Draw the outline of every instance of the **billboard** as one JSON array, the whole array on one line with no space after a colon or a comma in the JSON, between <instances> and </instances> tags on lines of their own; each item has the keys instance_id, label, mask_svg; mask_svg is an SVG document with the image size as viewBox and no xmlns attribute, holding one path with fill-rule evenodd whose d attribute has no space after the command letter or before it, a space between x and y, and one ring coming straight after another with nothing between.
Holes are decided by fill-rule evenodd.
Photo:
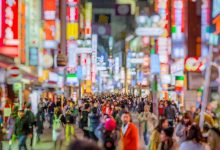
<instances>
[{"instance_id":1,"label":"billboard","mask_svg":"<svg viewBox=\"0 0 220 150\"><path fill-rule=\"evenodd\" d=\"M12 0L14 1L8 0L0 0L0 15L1 19L0 24L0 53L3 54L14 57L18 56L18 43L19 45L18 38L18 0Z\"/></svg>"}]
</instances>

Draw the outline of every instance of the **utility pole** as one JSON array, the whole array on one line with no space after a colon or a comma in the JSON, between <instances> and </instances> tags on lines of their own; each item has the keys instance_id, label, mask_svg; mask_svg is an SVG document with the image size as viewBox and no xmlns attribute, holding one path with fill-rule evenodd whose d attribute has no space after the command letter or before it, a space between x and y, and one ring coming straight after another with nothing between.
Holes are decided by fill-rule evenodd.
<instances>
[{"instance_id":1,"label":"utility pole","mask_svg":"<svg viewBox=\"0 0 220 150\"><path fill-rule=\"evenodd\" d=\"M213 46L211 45L210 44L209 49L208 61L207 63L205 76L204 91L203 89L204 93L203 92L202 106L200 116L200 120L199 124L201 129L203 129L204 121L204 115L208 100L209 91L210 81L211 70L213 55Z\"/></svg>"}]
</instances>

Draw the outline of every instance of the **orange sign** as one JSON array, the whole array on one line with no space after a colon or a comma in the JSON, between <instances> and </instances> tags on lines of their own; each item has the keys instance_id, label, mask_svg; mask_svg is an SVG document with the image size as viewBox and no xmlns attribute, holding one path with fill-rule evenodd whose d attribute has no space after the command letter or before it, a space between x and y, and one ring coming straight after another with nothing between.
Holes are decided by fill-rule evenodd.
<instances>
[{"instance_id":1,"label":"orange sign","mask_svg":"<svg viewBox=\"0 0 220 150\"><path fill-rule=\"evenodd\" d=\"M213 24L217 25L216 26L216 29L215 34L220 34L220 15L218 16L213 20Z\"/></svg>"},{"instance_id":2,"label":"orange sign","mask_svg":"<svg viewBox=\"0 0 220 150\"><path fill-rule=\"evenodd\" d=\"M44 25L45 39L46 40L55 40L56 34L56 24L55 20L45 20Z\"/></svg>"}]
</instances>

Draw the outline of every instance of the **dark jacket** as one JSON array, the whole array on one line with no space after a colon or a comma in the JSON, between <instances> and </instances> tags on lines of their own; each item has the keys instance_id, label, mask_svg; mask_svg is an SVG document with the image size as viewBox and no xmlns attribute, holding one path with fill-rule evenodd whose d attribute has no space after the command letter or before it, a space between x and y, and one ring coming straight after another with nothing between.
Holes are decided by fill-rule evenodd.
<instances>
[{"instance_id":1,"label":"dark jacket","mask_svg":"<svg viewBox=\"0 0 220 150\"><path fill-rule=\"evenodd\" d=\"M43 133L43 129L44 129L43 125L45 118L44 113L42 112L38 112L36 118L36 119L37 133L42 134Z\"/></svg>"},{"instance_id":2,"label":"dark jacket","mask_svg":"<svg viewBox=\"0 0 220 150\"><path fill-rule=\"evenodd\" d=\"M84 111L83 109L81 118L80 122L80 126L83 130L84 127L87 127L88 123L88 116L89 112L85 110Z\"/></svg>"},{"instance_id":3,"label":"dark jacket","mask_svg":"<svg viewBox=\"0 0 220 150\"><path fill-rule=\"evenodd\" d=\"M19 137L23 135L28 135L30 133L29 128L29 124L27 119L24 115L21 119L19 116L16 120L15 124L14 133L17 137Z\"/></svg>"},{"instance_id":4,"label":"dark jacket","mask_svg":"<svg viewBox=\"0 0 220 150\"><path fill-rule=\"evenodd\" d=\"M174 120L176 115L175 109L170 105L171 106L166 107L164 111L164 114L167 119L169 119Z\"/></svg>"},{"instance_id":5,"label":"dark jacket","mask_svg":"<svg viewBox=\"0 0 220 150\"><path fill-rule=\"evenodd\" d=\"M91 113L89 115L89 127L90 131L95 131L95 129L99 126L100 120L100 116L99 116L97 112L97 114Z\"/></svg>"}]
</instances>

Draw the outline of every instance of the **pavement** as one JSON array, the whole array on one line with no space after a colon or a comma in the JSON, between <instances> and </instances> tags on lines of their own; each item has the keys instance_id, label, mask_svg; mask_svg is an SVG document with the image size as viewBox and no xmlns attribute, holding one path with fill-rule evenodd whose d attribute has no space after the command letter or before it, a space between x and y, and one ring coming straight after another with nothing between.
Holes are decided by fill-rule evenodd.
<instances>
[{"instance_id":1,"label":"pavement","mask_svg":"<svg viewBox=\"0 0 220 150\"><path fill-rule=\"evenodd\" d=\"M58 146L57 149L55 149L55 145L53 141L52 140L52 131L45 123L45 127L43 135L42 135L39 143L34 144L32 149L31 148L29 142L30 144L30 138L27 139L27 146L28 150L61 150L67 150L68 144L70 144L65 141L64 141L61 147ZM142 135L143 134L140 134L139 139L139 146L140 146L139 150L146 150L146 145L145 147L144 141ZM76 127L75 131L77 138L81 139L82 137L83 139L83 134L82 130L77 127ZM2 143L3 145L3 149L1 150L9 150L9 142L7 141L3 141ZM139 129L138 119L137 121L137 116L136 114L132 114L133 124L134 122ZM10 150L18 150L18 143L16 142L12 144L12 149ZM117 148L118 149L120 149L120 143ZM59 143L57 144L60 145Z\"/></svg>"}]
</instances>

